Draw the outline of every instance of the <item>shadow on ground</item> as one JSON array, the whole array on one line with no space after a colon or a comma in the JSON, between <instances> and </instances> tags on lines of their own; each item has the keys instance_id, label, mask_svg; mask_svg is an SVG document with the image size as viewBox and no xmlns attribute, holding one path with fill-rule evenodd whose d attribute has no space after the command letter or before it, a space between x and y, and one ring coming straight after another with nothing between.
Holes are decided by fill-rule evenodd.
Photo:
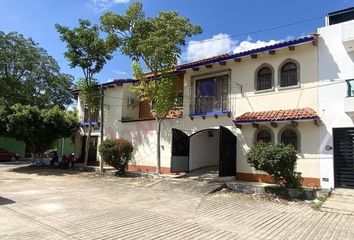
<instances>
[{"instance_id":1,"label":"shadow on ground","mask_svg":"<svg viewBox=\"0 0 354 240\"><path fill-rule=\"evenodd\" d=\"M13 200L1 197L0 198L0 206L3 205L12 204L16 202L14 201Z\"/></svg>"},{"instance_id":2,"label":"shadow on ground","mask_svg":"<svg viewBox=\"0 0 354 240\"><path fill-rule=\"evenodd\" d=\"M67 169L63 169L47 166L40 166L42 167L35 166L29 165L31 166L24 166L12 169L9 171L24 174L34 174L42 176L59 176L72 175L80 173L80 171L73 170Z\"/></svg>"}]
</instances>

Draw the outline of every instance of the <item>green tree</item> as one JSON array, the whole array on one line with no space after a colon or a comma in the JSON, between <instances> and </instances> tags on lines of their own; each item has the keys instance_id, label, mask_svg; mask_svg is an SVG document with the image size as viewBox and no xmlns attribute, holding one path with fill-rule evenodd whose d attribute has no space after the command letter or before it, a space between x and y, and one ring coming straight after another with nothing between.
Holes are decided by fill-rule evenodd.
<instances>
[{"instance_id":1,"label":"green tree","mask_svg":"<svg viewBox=\"0 0 354 240\"><path fill-rule=\"evenodd\" d=\"M182 52L181 47L185 45L187 37L203 32L200 26L191 24L188 18L180 17L177 12L160 12L158 16L150 18L145 17L143 9L142 3L132 3L124 15L109 12L100 17L102 29L108 33L109 38L119 43L122 53L132 58L133 62L133 69L135 77L140 80L138 85L132 88L132 91L136 93L141 100L146 100L152 103L152 108L154 116L157 122L157 173L160 173L161 154L160 153L160 136L161 124L164 118L175 102L176 95L173 91L173 84L176 78L171 73L176 65ZM137 62L142 61L146 67L151 73L148 79L142 72L141 67Z\"/></svg>"},{"instance_id":2,"label":"green tree","mask_svg":"<svg viewBox=\"0 0 354 240\"><path fill-rule=\"evenodd\" d=\"M69 60L71 69L72 68L78 67L82 69L84 77L79 81L80 98L88 110L88 119L89 125L86 143L84 163L87 164L88 159L89 145L92 128L92 124L91 120L93 111L98 108L98 100L99 96L95 90L96 87L98 91L98 85L94 75L101 71L108 60L112 59L112 54L118 46L118 42L117 39L110 37L104 39L100 37L100 29L98 25L94 24L92 25L89 20L83 20L79 19L79 26L72 29L58 24L55 25L56 30L60 33L60 39L67 44L67 50L64 54L65 58Z\"/></svg>"},{"instance_id":3,"label":"green tree","mask_svg":"<svg viewBox=\"0 0 354 240\"><path fill-rule=\"evenodd\" d=\"M28 104L42 108L47 107L58 106L63 109L72 102L72 97L70 90L72 83L72 76L61 73L60 69L54 58L49 55L46 51L30 38L26 38L21 34L15 32L5 33L0 31L0 102L5 103L11 106L16 103L20 103L26 105Z\"/></svg>"},{"instance_id":4,"label":"green tree","mask_svg":"<svg viewBox=\"0 0 354 240\"><path fill-rule=\"evenodd\" d=\"M24 142L29 148L35 157L41 157L44 152L50 148L55 140L62 137L73 137L77 131L79 126L79 123L76 112L63 110L56 106L49 108L41 109L37 106L23 105L18 103L11 106L4 111L0 113L1 119L5 120L6 131L8 135L16 139Z\"/></svg>"}]
</instances>

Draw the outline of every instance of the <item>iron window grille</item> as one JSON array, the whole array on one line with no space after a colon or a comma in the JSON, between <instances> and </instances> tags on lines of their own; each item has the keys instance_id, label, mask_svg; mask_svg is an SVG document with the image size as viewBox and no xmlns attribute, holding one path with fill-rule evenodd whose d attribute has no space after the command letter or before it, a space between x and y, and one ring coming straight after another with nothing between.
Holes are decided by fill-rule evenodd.
<instances>
[{"instance_id":1,"label":"iron window grille","mask_svg":"<svg viewBox=\"0 0 354 240\"><path fill-rule=\"evenodd\" d=\"M298 84L298 69L297 65L293 62L288 62L281 67L280 82L280 87L284 87L293 86Z\"/></svg>"},{"instance_id":2,"label":"iron window grille","mask_svg":"<svg viewBox=\"0 0 354 240\"><path fill-rule=\"evenodd\" d=\"M287 129L283 131L281 135L281 143L285 145L287 145L291 144L297 150L299 149L298 144L298 136L296 132L294 130L290 129Z\"/></svg>"},{"instance_id":3,"label":"iron window grille","mask_svg":"<svg viewBox=\"0 0 354 240\"><path fill-rule=\"evenodd\" d=\"M257 143L267 143L272 141L272 135L268 130L264 129L260 130L257 134Z\"/></svg>"},{"instance_id":4,"label":"iron window grille","mask_svg":"<svg viewBox=\"0 0 354 240\"><path fill-rule=\"evenodd\" d=\"M268 67L262 67L257 73L256 89L257 91L271 89L272 87L272 78L273 78L272 74L273 74L271 69Z\"/></svg>"},{"instance_id":5,"label":"iron window grille","mask_svg":"<svg viewBox=\"0 0 354 240\"><path fill-rule=\"evenodd\" d=\"M99 120L99 113L97 109L96 111L92 112L91 117L91 122L98 122ZM88 122L88 120L89 112L87 108L85 108L84 113L84 122Z\"/></svg>"},{"instance_id":6,"label":"iron window grille","mask_svg":"<svg viewBox=\"0 0 354 240\"><path fill-rule=\"evenodd\" d=\"M195 86L194 113L222 112L229 111L228 94L229 96L229 75L222 75L218 76L212 77L196 80Z\"/></svg>"}]
</instances>

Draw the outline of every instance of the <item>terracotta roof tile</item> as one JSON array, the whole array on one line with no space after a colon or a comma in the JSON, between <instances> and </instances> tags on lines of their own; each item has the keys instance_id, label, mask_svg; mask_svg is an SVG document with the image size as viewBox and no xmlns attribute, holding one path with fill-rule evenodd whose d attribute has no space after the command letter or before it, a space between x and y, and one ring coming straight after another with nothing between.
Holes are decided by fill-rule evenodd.
<instances>
[{"instance_id":1,"label":"terracotta roof tile","mask_svg":"<svg viewBox=\"0 0 354 240\"><path fill-rule=\"evenodd\" d=\"M170 119L174 119L179 118L183 116L183 108L176 108L172 110L171 110L166 114L166 118Z\"/></svg>"},{"instance_id":2,"label":"terracotta roof tile","mask_svg":"<svg viewBox=\"0 0 354 240\"><path fill-rule=\"evenodd\" d=\"M264 111L260 112L247 112L238 117L233 121L236 123L242 123L261 122L265 122L293 120L319 119L319 117L315 111L313 109L309 108L297 108L299 109L281 110Z\"/></svg>"}]
</instances>

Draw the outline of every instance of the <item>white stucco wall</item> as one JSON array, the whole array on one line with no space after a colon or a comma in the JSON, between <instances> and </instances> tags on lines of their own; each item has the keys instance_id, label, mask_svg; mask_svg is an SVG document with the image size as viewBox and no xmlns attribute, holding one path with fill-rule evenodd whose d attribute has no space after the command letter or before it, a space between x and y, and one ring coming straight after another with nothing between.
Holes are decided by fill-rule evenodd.
<instances>
[{"instance_id":1,"label":"white stucco wall","mask_svg":"<svg viewBox=\"0 0 354 240\"><path fill-rule=\"evenodd\" d=\"M343 35L342 33L343 27L346 29L354 29L354 21L350 21L344 23L332 25L317 29L320 36L318 44L319 72L319 110L321 114L321 118L325 126L321 126L321 143L320 147L321 169L321 186L327 188L334 187L333 156L333 150L329 151L324 150L326 145L333 146L332 129L339 127L353 127L353 119L344 112L344 98L346 97L347 89L345 80L354 78L354 52L346 52L342 39ZM345 36L347 39L350 32L346 31ZM327 177L329 181L323 181Z\"/></svg>"},{"instance_id":2,"label":"white stucco wall","mask_svg":"<svg viewBox=\"0 0 354 240\"><path fill-rule=\"evenodd\" d=\"M208 117L204 120L200 117L195 117L193 121L185 119L184 129L191 129L195 131L196 127L203 129L209 127L226 126L237 135L238 146L237 147L237 172L248 173L260 173L253 169L247 162L245 158L245 154L253 144L254 136L256 129L249 125L239 129L234 126L232 119L246 112L251 112L309 107L318 112L318 80L317 47L310 43L295 47L295 51L289 51L288 48L276 51L275 55L269 55L268 53L260 54L257 59L246 58L239 62L227 62L227 66L221 66L218 64L214 64L212 69L207 69L202 66L198 72L187 71L185 75L184 114L188 117L190 101L190 78L194 76L224 69L231 69L231 106L232 118L222 117L215 119L212 117ZM302 172L304 177L313 178L320 178L319 141L320 128L312 122L299 122L298 127L301 138L301 152L299 153L298 170ZM279 66L288 59L296 60L300 66L300 83L299 87L283 88L278 87L279 79ZM254 80L256 68L265 63L271 65L274 70L274 89L264 92L255 92ZM287 123L279 123L277 128L272 128L269 123L265 125L272 129L275 135L275 140L277 143L278 133ZM242 92L239 86L242 85Z\"/></svg>"},{"instance_id":3,"label":"white stucco wall","mask_svg":"<svg viewBox=\"0 0 354 240\"><path fill-rule=\"evenodd\" d=\"M190 139L190 154L189 169L192 170L207 166L215 166L219 165L219 140L220 136L219 134L219 130L208 130L213 132L213 137L208 136L208 131L203 131L194 135Z\"/></svg>"},{"instance_id":4,"label":"white stucco wall","mask_svg":"<svg viewBox=\"0 0 354 240\"><path fill-rule=\"evenodd\" d=\"M129 89L132 84L133 83L128 83L123 85L122 90L123 94L122 95L123 99L122 100L122 119L125 120L130 120L139 119L139 106L136 95L132 93ZM128 99L130 98L136 100L136 105L129 105L128 103Z\"/></svg>"}]
</instances>

